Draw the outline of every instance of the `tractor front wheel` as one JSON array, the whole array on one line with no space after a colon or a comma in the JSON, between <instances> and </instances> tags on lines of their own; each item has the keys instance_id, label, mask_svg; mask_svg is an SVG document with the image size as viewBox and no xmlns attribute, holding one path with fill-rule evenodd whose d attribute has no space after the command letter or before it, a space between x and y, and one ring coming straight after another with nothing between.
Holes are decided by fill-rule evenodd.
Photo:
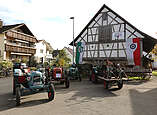
<instances>
[{"instance_id":1,"label":"tractor front wheel","mask_svg":"<svg viewBox=\"0 0 157 115\"><path fill-rule=\"evenodd\" d=\"M16 87L16 106L19 106L20 105L20 101L21 97L20 87Z\"/></svg>"},{"instance_id":2,"label":"tractor front wheel","mask_svg":"<svg viewBox=\"0 0 157 115\"><path fill-rule=\"evenodd\" d=\"M105 89L109 89L109 82L104 80L104 87Z\"/></svg>"},{"instance_id":3,"label":"tractor front wheel","mask_svg":"<svg viewBox=\"0 0 157 115\"><path fill-rule=\"evenodd\" d=\"M52 84L50 84L48 91L48 97L49 101L52 101L54 98L55 92L54 85Z\"/></svg>"},{"instance_id":4,"label":"tractor front wheel","mask_svg":"<svg viewBox=\"0 0 157 115\"><path fill-rule=\"evenodd\" d=\"M69 88L70 84L70 80L67 78L65 81L65 87L68 88Z\"/></svg>"},{"instance_id":5,"label":"tractor front wheel","mask_svg":"<svg viewBox=\"0 0 157 115\"><path fill-rule=\"evenodd\" d=\"M79 74L79 80L81 83L82 80L81 76Z\"/></svg>"},{"instance_id":6,"label":"tractor front wheel","mask_svg":"<svg viewBox=\"0 0 157 115\"><path fill-rule=\"evenodd\" d=\"M14 78L13 79L13 95L17 94L16 93L16 82Z\"/></svg>"},{"instance_id":7,"label":"tractor front wheel","mask_svg":"<svg viewBox=\"0 0 157 115\"><path fill-rule=\"evenodd\" d=\"M92 73L92 75L91 79L94 84L95 82L96 84L97 80L95 73Z\"/></svg>"}]
</instances>

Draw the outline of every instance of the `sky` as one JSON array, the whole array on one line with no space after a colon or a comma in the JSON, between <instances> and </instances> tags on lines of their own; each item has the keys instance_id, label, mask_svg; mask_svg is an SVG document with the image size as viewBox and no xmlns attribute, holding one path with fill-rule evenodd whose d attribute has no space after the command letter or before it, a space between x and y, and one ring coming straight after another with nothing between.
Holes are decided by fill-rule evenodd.
<instances>
[{"instance_id":1,"label":"sky","mask_svg":"<svg viewBox=\"0 0 157 115\"><path fill-rule=\"evenodd\" d=\"M144 32L153 37L157 38L157 17L156 13L157 9L157 1L155 0L0 0L0 19L2 19L5 25L11 24L24 23L27 25L31 32L35 35L38 40L44 39L50 43L52 45L53 49L61 49L66 46L67 47L69 47L69 43L73 40L73 23L70 17L74 17L74 36L76 37L82 30L102 6L104 4L105 4L136 27L140 30Z\"/></svg>"}]
</instances>

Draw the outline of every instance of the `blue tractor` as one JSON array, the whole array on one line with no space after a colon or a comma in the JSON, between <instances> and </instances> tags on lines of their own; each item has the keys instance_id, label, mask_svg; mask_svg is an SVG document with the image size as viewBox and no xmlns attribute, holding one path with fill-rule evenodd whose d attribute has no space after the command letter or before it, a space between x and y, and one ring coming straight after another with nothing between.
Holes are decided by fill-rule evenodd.
<instances>
[{"instance_id":1,"label":"blue tractor","mask_svg":"<svg viewBox=\"0 0 157 115\"><path fill-rule=\"evenodd\" d=\"M16 104L17 106L20 105L21 96L22 96L24 90L29 90L34 93L35 91L35 93L40 91L44 91L48 92L48 100L51 101L54 99L55 91L53 84L49 81L47 77L43 77L45 76L39 71L28 71L28 69L20 63L15 63L13 66L13 94L16 95Z\"/></svg>"},{"instance_id":2,"label":"blue tractor","mask_svg":"<svg viewBox=\"0 0 157 115\"><path fill-rule=\"evenodd\" d=\"M71 64L73 65L69 68L68 72L68 76L69 76L71 80L77 80L82 81L81 75L80 75L78 67L74 64Z\"/></svg>"}]
</instances>

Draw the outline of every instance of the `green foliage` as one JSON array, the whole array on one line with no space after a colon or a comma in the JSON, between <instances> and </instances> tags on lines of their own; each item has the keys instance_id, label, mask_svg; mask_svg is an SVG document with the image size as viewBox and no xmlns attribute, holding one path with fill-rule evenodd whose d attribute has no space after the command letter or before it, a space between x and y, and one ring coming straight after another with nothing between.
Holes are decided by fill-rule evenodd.
<instances>
[{"instance_id":1,"label":"green foliage","mask_svg":"<svg viewBox=\"0 0 157 115\"><path fill-rule=\"evenodd\" d=\"M154 47L154 49L150 52L152 53L156 55L157 55L157 43Z\"/></svg>"},{"instance_id":2,"label":"green foliage","mask_svg":"<svg viewBox=\"0 0 157 115\"><path fill-rule=\"evenodd\" d=\"M21 60L17 58L13 60L13 63L20 63L21 61Z\"/></svg>"},{"instance_id":3,"label":"green foliage","mask_svg":"<svg viewBox=\"0 0 157 115\"><path fill-rule=\"evenodd\" d=\"M151 52L151 54L154 54L155 56L150 58L152 58L152 60L157 61L157 43L154 47L154 48Z\"/></svg>"},{"instance_id":4,"label":"green foliage","mask_svg":"<svg viewBox=\"0 0 157 115\"><path fill-rule=\"evenodd\" d=\"M22 58L21 62L23 63L27 63L28 61L28 59L26 58Z\"/></svg>"},{"instance_id":5,"label":"green foliage","mask_svg":"<svg viewBox=\"0 0 157 115\"><path fill-rule=\"evenodd\" d=\"M30 70L32 71L36 71L38 69L35 67L31 67Z\"/></svg>"},{"instance_id":6,"label":"green foliage","mask_svg":"<svg viewBox=\"0 0 157 115\"><path fill-rule=\"evenodd\" d=\"M152 75L157 77L157 71L153 71L152 74Z\"/></svg>"},{"instance_id":7,"label":"green foliage","mask_svg":"<svg viewBox=\"0 0 157 115\"><path fill-rule=\"evenodd\" d=\"M7 60L8 61L0 61L0 69L5 68L12 68L13 67L13 63L12 62Z\"/></svg>"},{"instance_id":8,"label":"green foliage","mask_svg":"<svg viewBox=\"0 0 157 115\"><path fill-rule=\"evenodd\" d=\"M37 61L36 61L34 56L33 56L29 59L31 60L27 62L27 66L28 65L31 67L36 67L38 65Z\"/></svg>"},{"instance_id":9,"label":"green foliage","mask_svg":"<svg viewBox=\"0 0 157 115\"><path fill-rule=\"evenodd\" d=\"M49 63L48 62L44 62L43 66L45 67L49 66Z\"/></svg>"},{"instance_id":10,"label":"green foliage","mask_svg":"<svg viewBox=\"0 0 157 115\"><path fill-rule=\"evenodd\" d=\"M56 64L56 66L58 66L65 67L66 65L66 67L69 66L69 61L70 63L71 59L67 57L67 55L64 49L60 50L56 60L51 63Z\"/></svg>"}]
</instances>

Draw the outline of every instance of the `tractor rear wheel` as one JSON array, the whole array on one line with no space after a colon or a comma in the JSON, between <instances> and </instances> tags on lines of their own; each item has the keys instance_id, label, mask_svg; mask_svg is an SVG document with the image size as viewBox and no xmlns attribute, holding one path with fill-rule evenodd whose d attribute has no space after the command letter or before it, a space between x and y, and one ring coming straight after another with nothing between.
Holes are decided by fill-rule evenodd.
<instances>
[{"instance_id":1,"label":"tractor rear wheel","mask_svg":"<svg viewBox=\"0 0 157 115\"><path fill-rule=\"evenodd\" d=\"M118 89L121 89L123 86L123 80L119 80L118 82L117 80Z\"/></svg>"}]
</instances>

